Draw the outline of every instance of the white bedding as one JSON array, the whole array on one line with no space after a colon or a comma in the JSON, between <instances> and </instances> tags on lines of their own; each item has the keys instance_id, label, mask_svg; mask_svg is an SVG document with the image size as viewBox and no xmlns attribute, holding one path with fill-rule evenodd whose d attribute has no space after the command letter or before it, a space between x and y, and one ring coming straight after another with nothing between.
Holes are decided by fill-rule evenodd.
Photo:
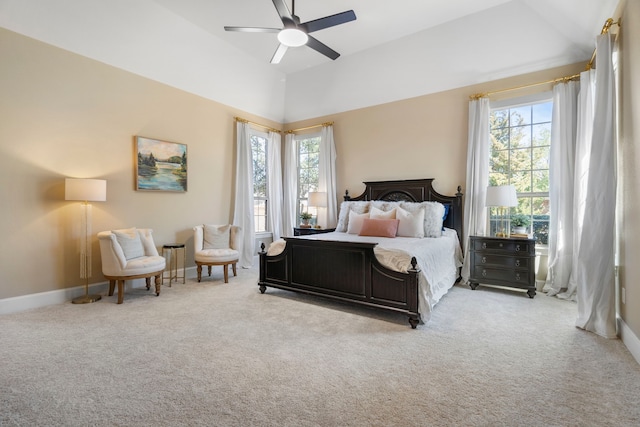
<instances>
[{"instance_id":1,"label":"white bedding","mask_svg":"<svg viewBox=\"0 0 640 427\"><path fill-rule=\"evenodd\" d=\"M339 232L300 236L308 239L359 242L368 242L379 243L374 249L375 255L381 264L394 271L405 272L410 268L410 261L412 256L416 257L420 269L419 280L419 312L424 323L429 320L434 306L447 292L454 284L458 274L458 269L462 264L462 255L456 230L445 228L442 237L434 238L418 238L398 237L392 238L361 236ZM272 243L268 250L268 255L276 255L284 250L286 242L281 239Z\"/></svg>"}]
</instances>

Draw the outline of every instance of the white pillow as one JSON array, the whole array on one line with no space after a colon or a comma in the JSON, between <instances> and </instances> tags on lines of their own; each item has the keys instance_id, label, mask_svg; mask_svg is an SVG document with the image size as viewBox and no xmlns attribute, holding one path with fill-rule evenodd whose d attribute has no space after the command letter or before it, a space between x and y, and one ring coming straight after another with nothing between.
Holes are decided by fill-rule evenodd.
<instances>
[{"instance_id":1,"label":"white pillow","mask_svg":"<svg viewBox=\"0 0 640 427\"><path fill-rule=\"evenodd\" d=\"M341 203L336 230L338 232L347 232L348 228L349 214L350 210L360 214L367 212L370 202L368 201L344 201Z\"/></svg>"},{"instance_id":2,"label":"white pillow","mask_svg":"<svg viewBox=\"0 0 640 427\"><path fill-rule=\"evenodd\" d=\"M369 210L370 218L373 219L396 219L396 210L395 208L390 210L391 211L384 211L375 207L371 207L370 212Z\"/></svg>"},{"instance_id":3,"label":"white pillow","mask_svg":"<svg viewBox=\"0 0 640 427\"><path fill-rule=\"evenodd\" d=\"M424 223L425 209L422 208L413 213L399 207L396 210L396 217L399 221L399 224L397 232L397 236L404 237L424 238Z\"/></svg>"},{"instance_id":4,"label":"white pillow","mask_svg":"<svg viewBox=\"0 0 640 427\"><path fill-rule=\"evenodd\" d=\"M418 203L414 202L402 202L399 206L408 211L415 213L421 208L425 208L424 227L424 233L425 237L442 237L442 228L444 212L444 205L438 202L428 201Z\"/></svg>"},{"instance_id":5,"label":"white pillow","mask_svg":"<svg viewBox=\"0 0 640 427\"><path fill-rule=\"evenodd\" d=\"M358 214L353 211L349 211L349 218L347 232L349 234L359 234L362 228L365 219L369 218L369 213Z\"/></svg>"},{"instance_id":6,"label":"white pillow","mask_svg":"<svg viewBox=\"0 0 640 427\"><path fill-rule=\"evenodd\" d=\"M145 255L144 248L138 232L135 227L134 228L118 230L113 230L112 232L115 236L117 241L122 249L126 260L128 260L141 257Z\"/></svg>"},{"instance_id":7,"label":"white pillow","mask_svg":"<svg viewBox=\"0 0 640 427\"><path fill-rule=\"evenodd\" d=\"M230 242L230 225L210 225L204 224L204 236L203 249L225 249L229 248Z\"/></svg>"}]
</instances>

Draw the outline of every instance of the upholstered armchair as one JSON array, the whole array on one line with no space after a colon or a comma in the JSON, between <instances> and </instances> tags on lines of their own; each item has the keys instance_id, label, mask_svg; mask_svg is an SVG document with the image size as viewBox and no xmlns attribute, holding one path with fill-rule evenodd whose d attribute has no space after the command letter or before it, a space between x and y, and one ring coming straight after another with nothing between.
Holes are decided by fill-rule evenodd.
<instances>
[{"instance_id":1,"label":"upholstered armchair","mask_svg":"<svg viewBox=\"0 0 640 427\"><path fill-rule=\"evenodd\" d=\"M224 282L228 284L228 265L232 266L234 276L237 276L237 261L238 263L242 242L242 231L241 227L232 225L205 225L194 226L194 256L197 267L197 279L200 283L202 272L202 266L208 266L208 274L210 277L212 266L223 265L224 277Z\"/></svg>"},{"instance_id":2,"label":"upholstered armchair","mask_svg":"<svg viewBox=\"0 0 640 427\"><path fill-rule=\"evenodd\" d=\"M118 284L118 304L123 303L124 286L125 280L145 278L147 290L150 290L150 278L155 276L155 284L156 296L159 296L161 288L161 277L165 267L165 258L159 255L152 237L152 229L141 229L132 228L110 231L105 231L98 233L101 255L103 276L109 280L109 296L113 296L116 280Z\"/></svg>"}]
</instances>

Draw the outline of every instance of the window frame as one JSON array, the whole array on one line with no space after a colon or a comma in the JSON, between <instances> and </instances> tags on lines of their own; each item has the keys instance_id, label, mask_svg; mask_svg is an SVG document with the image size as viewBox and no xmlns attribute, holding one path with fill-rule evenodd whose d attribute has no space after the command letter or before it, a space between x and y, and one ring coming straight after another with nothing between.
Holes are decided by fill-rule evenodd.
<instances>
[{"instance_id":1,"label":"window frame","mask_svg":"<svg viewBox=\"0 0 640 427\"><path fill-rule=\"evenodd\" d=\"M269 228L269 211L268 194L269 178L268 163L267 159L269 147L269 136L266 132L252 128L249 128L249 138L251 143L252 161L255 167L255 154L253 144L254 144L253 139L255 137L260 138L264 140L264 172L265 192L264 196L256 196L255 185L255 168L253 175L253 187L254 192L253 196L254 204L254 229L255 233L267 233L272 231ZM258 215L256 208L256 200L263 202L264 200L264 215ZM258 226L259 222L258 217L262 218L264 222L264 229Z\"/></svg>"},{"instance_id":2,"label":"window frame","mask_svg":"<svg viewBox=\"0 0 640 427\"><path fill-rule=\"evenodd\" d=\"M296 145L296 218L299 218L302 212L310 212L313 216L310 222L313 226L317 221L317 210L315 207L311 207L311 212L308 203L308 193L311 191L318 191L320 166L320 156L321 132L313 132L315 133L296 134L294 137L294 141ZM315 168L316 181L312 184L307 183L307 184L303 195L302 186L302 175L303 167L301 163L303 162L302 155L308 153L302 153L301 148L301 141L317 138L317 151L311 152L317 156L317 162ZM306 169L311 169L307 167Z\"/></svg>"},{"instance_id":3,"label":"window frame","mask_svg":"<svg viewBox=\"0 0 640 427\"><path fill-rule=\"evenodd\" d=\"M549 198L549 188L545 191L534 191L535 174L546 171L548 183L550 187L551 130L553 115L553 96L550 91L520 97L490 102L490 114L493 115L495 111L507 109L511 110L523 107L529 107L537 104L552 103L548 121L534 122L533 118L525 125L513 125L509 122L509 145L507 149L508 160L507 183L500 182L499 184L514 184L514 172L526 172L529 176L530 191L526 192L517 191L518 207L508 209L510 216L516 213L523 213L530 217L530 223L527 229L527 234L535 236L537 246L546 246L548 242L548 233L550 217ZM528 127L530 141L527 147L511 147L511 133L513 128L519 128L523 126ZM528 155L531 160L529 168L516 171L513 170L512 159L515 150L522 150L526 148L529 152ZM548 137L548 144L536 145L534 139L534 126L547 125L549 130ZM534 163L534 148L543 148L547 149L546 168L537 167ZM493 142L493 135L491 133L489 151L490 155L489 176L488 185L492 185L491 176L494 171L491 164L491 160L494 151ZM546 220L540 220L541 214L535 214L535 205L536 201L540 206L545 206L546 199ZM497 217L490 211L487 220L487 228L492 235L492 225L496 224ZM528 199L528 212L521 212L523 199ZM489 129L490 133L494 130L489 123Z\"/></svg>"}]
</instances>

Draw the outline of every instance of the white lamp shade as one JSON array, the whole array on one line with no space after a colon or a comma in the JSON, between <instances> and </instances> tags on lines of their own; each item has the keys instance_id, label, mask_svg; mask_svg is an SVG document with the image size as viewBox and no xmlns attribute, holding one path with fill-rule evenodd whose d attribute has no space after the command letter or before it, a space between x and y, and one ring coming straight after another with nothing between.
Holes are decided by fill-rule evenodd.
<instances>
[{"instance_id":1,"label":"white lamp shade","mask_svg":"<svg viewBox=\"0 0 640 427\"><path fill-rule=\"evenodd\" d=\"M74 201L106 201L106 180L94 179L83 179L65 178L65 200Z\"/></svg>"},{"instance_id":2,"label":"white lamp shade","mask_svg":"<svg viewBox=\"0 0 640 427\"><path fill-rule=\"evenodd\" d=\"M491 186L487 187L486 198L485 206L510 207L514 207L518 205L517 197L515 187L512 185L503 185L501 186Z\"/></svg>"},{"instance_id":3,"label":"white lamp shade","mask_svg":"<svg viewBox=\"0 0 640 427\"><path fill-rule=\"evenodd\" d=\"M285 28L279 32L277 37L280 43L286 46L291 47L298 47L303 45L307 43L308 37L306 33L298 29L294 28Z\"/></svg>"},{"instance_id":4,"label":"white lamp shade","mask_svg":"<svg viewBox=\"0 0 640 427\"><path fill-rule=\"evenodd\" d=\"M325 192L309 192L308 197L308 206L322 207L326 207L327 205L327 193Z\"/></svg>"}]
</instances>

